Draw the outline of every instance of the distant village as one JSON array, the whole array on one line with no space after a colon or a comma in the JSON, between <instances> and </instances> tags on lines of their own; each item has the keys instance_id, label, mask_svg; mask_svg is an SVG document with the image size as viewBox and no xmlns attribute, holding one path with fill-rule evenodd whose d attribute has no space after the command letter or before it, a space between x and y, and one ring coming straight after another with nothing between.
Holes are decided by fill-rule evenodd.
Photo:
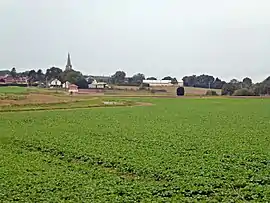
<instances>
[{"instance_id":1,"label":"distant village","mask_svg":"<svg viewBox=\"0 0 270 203\"><path fill-rule=\"evenodd\" d=\"M126 86L130 85L131 86L166 86L183 85L182 81L179 83L176 78L166 77L161 80L157 80L155 77L146 78L143 74L139 73L131 77L126 77L126 74L122 71L118 71L112 76L100 76L84 75L77 71L73 70L71 60L70 54L68 54L66 66L64 71L58 68L54 67L47 70L45 74L40 70L36 72L33 70L22 73L17 73L15 67L10 71L0 71L0 86L35 86L51 88L63 88L67 89L71 88L103 89L108 88L112 88L111 84L116 84ZM63 80L65 74L67 74L67 78ZM71 73L77 79L72 78ZM79 77L81 81L76 81ZM53 72L56 73L58 74L53 74Z\"/></svg>"},{"instance_id":2,"label":"distant village","mask_svg":"<svg viewBox=\"0 0 270 203\"><path fill-rule=\"evenodd\" d=\"M136 90L159 91L164 91L170 89L175 93L175 89L181 89L181 92L190 91L193 87L192 94L200 88L200 92L195 94L206 94L209 90L210 94L216 94L215 92L220 95L234 95L253 96L270 95L270 77L267 77L264 81L257 83L253 83L252 79L248 77L243 78L242 80L232 79L228 82L226 82L217 77L210 75L203 74L201 75L193 75L185 76L181 79L170 76L165 76L160 80L153 76L147 77L142 73L138 73L129 78L124 71L117 70L112 76L101 76L85 75L79 71L73 69L70 54L68 55L65 69L54 67L48 68L44 74L41 69L37 70L32 70L21 72L17 72L15 66L10 70L0 70L0 86L35 86L43 88L59 89L59 88L68 90L70 92L76 92L84 90L97 92L114 89L115 90ZM174 87L172 88L164 88L166 87Z\"/></svg>"}]
</instances>

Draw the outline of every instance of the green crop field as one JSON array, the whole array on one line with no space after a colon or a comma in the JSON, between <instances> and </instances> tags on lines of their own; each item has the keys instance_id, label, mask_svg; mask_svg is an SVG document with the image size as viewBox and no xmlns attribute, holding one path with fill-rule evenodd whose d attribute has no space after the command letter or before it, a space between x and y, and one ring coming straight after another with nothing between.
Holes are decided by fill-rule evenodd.
<instances>
[{"instance_id":1,"label":"green crop field","mask_svg":"<svg viewBox=\"0 0 270 203\"><path fill-rule=\"evenodd\" d=\"M26 93L28 92L28 88L24 87L20 87L15 86L11 87L0 87L0 93L3 94L11 94L9 93L16 94Z\"/></svg>"},{"instance_id":2,"label":"green crop field","mask_svg":"<svg viewBox=\"0 0 270 203\"><path fill-rule=\"evenodd\" d=\"M117 202L245 202L249 201L258 202L270 202L270 99L232 99L224 98L146 99L133 99L153 103L153 106L143 106L83 109L73 109L68 111L0 112L0 198L1 202Z\"/></svg>"}]
</instances>

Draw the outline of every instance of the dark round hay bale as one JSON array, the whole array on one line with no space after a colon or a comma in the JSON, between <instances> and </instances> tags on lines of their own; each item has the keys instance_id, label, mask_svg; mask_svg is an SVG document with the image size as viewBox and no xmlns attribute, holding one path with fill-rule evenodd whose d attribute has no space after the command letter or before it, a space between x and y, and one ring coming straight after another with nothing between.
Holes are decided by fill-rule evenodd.
<instances>
[{"instance_id":1,"label":"dark round hay bale","mask_svg":"<svg viewBox=\"0 0 270 203\"><path fill-rule=\"evenodd\" d=\"M177 90L176 94L177 92L177 96L184 96L185 92L184 87L178 87Z\"/></svg>"}]
</instances>

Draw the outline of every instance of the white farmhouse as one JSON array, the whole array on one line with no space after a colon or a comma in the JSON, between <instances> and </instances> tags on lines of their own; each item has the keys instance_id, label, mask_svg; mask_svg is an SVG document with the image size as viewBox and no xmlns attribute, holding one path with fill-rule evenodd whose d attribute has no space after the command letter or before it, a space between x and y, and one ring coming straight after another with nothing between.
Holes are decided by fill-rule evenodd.
<instances>
[{"instance_id":1,"label":"white farmhouse","mask_svg":"<svg viewBox=\"0 0 270 203\"><path fill-rule=\"evenodd\" d=\"M57 79L53 79L53 80L49 82L49 87L52 88L57 88L62 87L62 85L61 81Z\"/></svg>"}]
</instances>

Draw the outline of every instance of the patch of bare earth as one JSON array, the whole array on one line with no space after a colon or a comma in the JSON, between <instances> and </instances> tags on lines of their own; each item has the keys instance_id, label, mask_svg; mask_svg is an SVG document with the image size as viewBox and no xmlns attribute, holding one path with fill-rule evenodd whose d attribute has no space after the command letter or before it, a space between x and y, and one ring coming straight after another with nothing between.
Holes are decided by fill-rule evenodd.
<instances>
[{"instance_id":1,"label":"patch of bare earth","mask_svg":"<svg viewBox=\"0 0 270 203\"><path fill-rule=\"evenodd\" d=\"M25 99L19 100L0 100L0 106L11 105L17 105L34 104L47 104L55 103L68 102L75 101L76 99L72 97L58 97L53 95L39 94L28 94Z\"/></svg>"},{"instance_id":2,"label":"patch of bare earth","mask_svg":"<svg viewBox=\"0 0 270 203\"><path fill-rule=\"evenodd\" d=\"M142 102L136 102L134 106L152 106L153 104L152 103Z\"/></svg>"}]
</instances>

